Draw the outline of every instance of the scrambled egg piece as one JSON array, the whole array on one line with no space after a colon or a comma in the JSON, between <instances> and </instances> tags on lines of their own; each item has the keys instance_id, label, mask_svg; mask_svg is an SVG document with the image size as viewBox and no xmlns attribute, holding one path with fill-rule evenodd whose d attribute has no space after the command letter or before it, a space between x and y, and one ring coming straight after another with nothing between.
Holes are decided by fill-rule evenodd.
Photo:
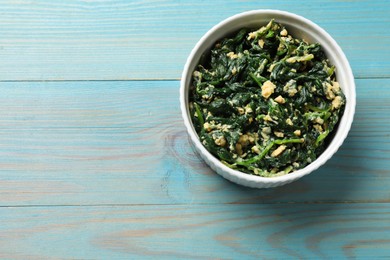
<instances>
[{"instance_id":1,"label":"scrambled egg piece","mask_svg":"<svg viewBox=\"0 0 390 260\"><path fill-rule=\"evenodd\" d=\"M262 96L266 99L267 99L273 94L276 87L274 83L273 83L269 80L268 80L264 82L261 88L262 90Z\"/></svg>"}]
</instances>

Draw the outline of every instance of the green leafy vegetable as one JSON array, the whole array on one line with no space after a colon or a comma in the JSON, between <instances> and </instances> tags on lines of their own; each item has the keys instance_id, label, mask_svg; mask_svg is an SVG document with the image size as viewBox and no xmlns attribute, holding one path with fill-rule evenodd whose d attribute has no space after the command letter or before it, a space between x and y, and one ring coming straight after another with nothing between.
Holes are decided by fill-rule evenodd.
<instances>
[{"instance_id":1,"label":"green leafy vegetable","mask_svg":"<svg viewBox=\"0 0 390 260\"><path fill-rule=\"evenodd\" d=\"M251 174L269 177L283 175L304 167L318 157L325 149L332 137L332 133L343 113L346 100L336 79L336 68L330 64L320 45L316 43L311 44L301 39L293 38L283 26L273 20L258 30L242 29L230 38L225 38L215 44L214 48L204 56L194 72L190 94L190 107L193 123L201 141L207 149L229 167Z\"/></svg>"}]
</instances>

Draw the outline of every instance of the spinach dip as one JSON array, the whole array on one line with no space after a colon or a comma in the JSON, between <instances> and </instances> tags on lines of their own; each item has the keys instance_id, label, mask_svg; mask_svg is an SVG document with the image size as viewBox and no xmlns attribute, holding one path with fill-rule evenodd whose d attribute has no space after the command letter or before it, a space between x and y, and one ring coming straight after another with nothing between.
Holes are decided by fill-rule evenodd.
<instances>
[{"instance_id":1,"label":"spinach dip","mask_svg":"<svg viewBox=\"0 0 390 260\"><path fill-rule=\"evenodd\" d=\"M332 137L332 133L343 113L346 100L336 79L335 67L331 65L318 42L311 44L302 39L297 39L290 35L283 25L271 20L268 24L257 30L243 29L231 37L223 39L215 44L211 50L204 55L193 73L190 91L190 110L193 124L199 136L200 140L207 150L229 167L247 173L267 177L283 175L304 167L316 159L324 150Z\"/></svg>"}]
</instances>

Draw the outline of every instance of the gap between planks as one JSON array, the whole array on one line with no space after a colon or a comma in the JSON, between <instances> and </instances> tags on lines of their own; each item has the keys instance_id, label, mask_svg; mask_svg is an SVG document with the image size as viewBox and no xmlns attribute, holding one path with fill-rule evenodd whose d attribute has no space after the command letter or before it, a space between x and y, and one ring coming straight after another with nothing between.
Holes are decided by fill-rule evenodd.
<instances>
[{"instance_id":1,"label":"gap between planks","mask_svg":"<svg viewBox=\"0 0 390 260\"><path fill-rule=\"evenodd\" d=\"M36 83L43 82L41 83L52 82L129 82L134 81L141 82L143 81L148 82L153 81L151 82L158 81L162 81L167 82L171 81L175 82L180 81L180 78L161 78L151 79L136 78L132 79L68 79L52 80L54 79L46 80L0 80L0 83L26 83L30 82L32 83Z\"/></svg>"},{"instance_id":2,"label":"gap between planks","mask_svg":"<svg viewBox=\"0 0 390 260\"><path fill-rule=\"evenodd\" d=\"M41 82L43 83L50 82L111 82L123 82L140 81L138 82L147 81L162 81L166 82L171 81L176 82L181 80L181 78L154 78L150 79L146 78L133 78L131 79L63 79L55 80L51 79L47 80L0 80L0 83L15 83L22 82L20 83L27 82L37 83ZM363 77L359 76L355 76L354 78L355 80L374 79L390 79L390 76L367 76Z\"/></svg>"},{"instance_id":3,"label":"gap between planks","mask_svg":"<svg viewBox=\"0 0 390 260\"><path fill-rule=\"evenodd\" d=\"M316 201L312 202L308 201L298 202L273 202L251 203L238 203L234 202L230 203L166 203L158 204L154 203L150 204L97 204L68 204L56 205L52 204L42 205L36 204L38 205L0 205L0 208L42 208L53 207L51 208L60 207L96 207L96 208L101 207L144 207L157 206L161 207L166 206L168 207L173 206L203 206L224 205L226 206L231 205L233 206L238 205L328 205L351 204L389 204L390 200L381 200L377 201L361 200L354 201Z\"/></svg>"}]
</instances>

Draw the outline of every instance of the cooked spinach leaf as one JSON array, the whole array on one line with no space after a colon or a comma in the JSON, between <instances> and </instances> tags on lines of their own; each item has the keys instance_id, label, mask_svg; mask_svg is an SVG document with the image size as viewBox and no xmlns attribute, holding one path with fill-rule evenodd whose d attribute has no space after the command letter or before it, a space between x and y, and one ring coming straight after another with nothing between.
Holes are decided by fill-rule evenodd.
<instances>
[{"instance_id":1,"label":"cooked spinach leaf","mask_svg":"<svg viewBox=\"0 0 390 260\"><path fill-rule=\"evenodd\" d=\"M193 123L201 141L208 151L230 167L248 173L268 177L283 175L304 167L316 159L325 149L343 113L346 100L336 79L335 67L330 64L319 43L309 43L291 36L283 25L271 20L268 24L257 30L243 29L231 37L220 40L202 60L193 73L193 77L190 94L190 107Z\"/></svg>"}]
</instances>

